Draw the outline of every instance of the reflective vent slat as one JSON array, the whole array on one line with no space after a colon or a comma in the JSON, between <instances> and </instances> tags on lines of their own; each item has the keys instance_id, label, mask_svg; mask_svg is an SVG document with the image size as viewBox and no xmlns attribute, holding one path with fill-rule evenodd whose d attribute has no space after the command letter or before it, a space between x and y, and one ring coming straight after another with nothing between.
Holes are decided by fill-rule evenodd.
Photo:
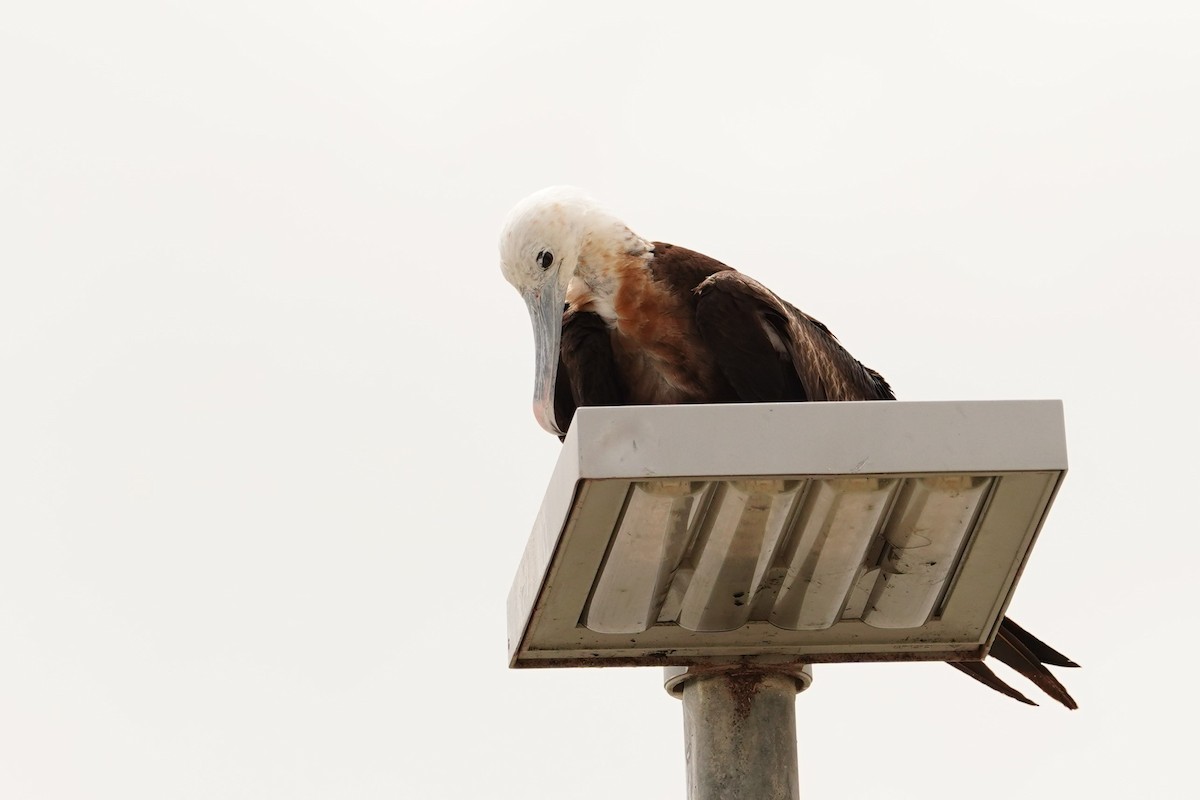
<instances>
[{"instance_id":1,"label":"reflective vent slat","mask_svg":"<svg viewBox=\"0 0 1200 800\"><path fill-rule=\"evenodd\" d=\"M707 483L675 480L640 482L631 487L624 512L593 590L584 621L587 628L602 633L638 633L647 630L658 618L660 609L666 599L672 577L688 546L699 503L697 502Z\"/></svg>"},{"instance_id":2,"label":"reflective vent slat","mask_svg":"<svg viewBox=\"0 0 1200 800\"><path fill-rule=\"evenodd\" d=\"M882 569L862 616L864 623L881 628L905 628L922 626L930 617L946 580L983 503L993 478L967 475L948 475L906 480L884 531L887 546L880 565Z\"/></svg>"},{"instance_id":3,"label":"reflective vent slat","mask_svg":"<svg viewBox=\"0 0 1200 800\"><path fill-rule=\"evenodd\" d=\"M899 481L895 479L863 478L840 478L814 481L802 505L785 554L786 574L770 616L770 621L779 627L794 630L822 630L831 627L841 616L869 548L876 535Z\"/></svg>"},{"instance_id":4,"label":"reflective vent slat","mask_svg":"<svg viewBox=\"0 0 1200 800\"><path fill-rule=\"evenodd\" d=\"M762 583L787 527L802 481L768 479L733 481L724 484L714 499L707 519L702 525L690 559L692 570L688 587L683 597L678 620L679 625L692 631L717 631L734 630L749 621L755 592Z\"/></svg>"}]
</instances>

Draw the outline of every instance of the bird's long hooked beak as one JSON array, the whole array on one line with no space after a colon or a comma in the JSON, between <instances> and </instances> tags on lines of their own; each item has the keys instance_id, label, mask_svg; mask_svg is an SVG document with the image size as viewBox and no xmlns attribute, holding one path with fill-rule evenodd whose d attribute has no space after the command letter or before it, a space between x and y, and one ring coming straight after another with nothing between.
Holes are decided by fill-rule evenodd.
<instances>
[{"instance_id":1,"label":"bird's long hooked beak","mask_svg":"<svg viewBox=\"0 0 1200 800\"><path fill-rule=\"evenodd\" d=\"M550 433L560 436L566 434L557 424L554 411L555 387L559 356L564 297L556 285L552 284L524 295L530 316L535 340L535 388L533 402L533 412L541 427Z\"/></svg>"}]
</instances>

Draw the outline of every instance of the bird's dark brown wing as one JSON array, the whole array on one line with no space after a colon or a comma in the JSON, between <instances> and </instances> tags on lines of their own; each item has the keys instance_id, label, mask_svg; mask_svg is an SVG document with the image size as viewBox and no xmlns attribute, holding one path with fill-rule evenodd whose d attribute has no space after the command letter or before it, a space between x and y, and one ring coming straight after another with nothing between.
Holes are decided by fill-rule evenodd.
<instances>
[{"instance_id":1,"label":"bird's dark brown wing","mask_svg":"<svg viewBox=\"0 0 1200 800\"><path fill-rule=\"evenodd\" d=\"M794 366L790 353L775 344L784 341L777 331L786 330L785 310L770 293L763 291L739 273L731 270L717 273L703 280L696 289L696 321L699 332L720 369L742 402L802 402L810 399L804 382Z\"/></svg>"},{"instance_id":2,"label":"bird's dark brown wing","mask_svg":"<svg viewBox=\"0 0 1200 800\"><path fill-rule=\"evenodd\" d=\"M610 332L602 318L594 313L567 310L563 315L559 365L555 388L555 417L560 430L567 430L576 409L581 406L619 405L625 402L625 393L614 362Z\"/></svg>"},{"instance_id":3,"label":"bird's dark brown wing","mask_svg":"<svg viewBox=\"0 0 1200 800\"><path fill-rule=\"evenodd\" d=\"M895 399L885 379L852 357L822 323L808 316L754 280L731 269L709 275L697 287L696 319L702 336L742 400L749 402L872 400Z\"/></svg>"},{"instance_id":4,"label":"bird's dark brown wing","mask_svg":"<svg viewBox=\"0 0 1200 800\"><path fill-rule=\"evenodd\" d=\"M688 298L694 307L696 299L694 292L697 286L706 278L718 272L733 271L731 267L715 259L698 252L669 243L656 242L652 243L653 257L649 262L649 268L655 281L661 281L667 285L672 293L682 298Z\"/></svg>"}]
</instances>

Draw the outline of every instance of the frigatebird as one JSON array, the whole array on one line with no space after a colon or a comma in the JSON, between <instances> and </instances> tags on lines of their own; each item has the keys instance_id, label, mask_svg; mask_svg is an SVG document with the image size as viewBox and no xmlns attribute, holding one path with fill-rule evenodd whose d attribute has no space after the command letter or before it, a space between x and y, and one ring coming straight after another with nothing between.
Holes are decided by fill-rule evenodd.
<instances>
[{"instance_id":1,"label":"frigatebird","mask_svg":"<svg viewBox=\"0 0 1200 800\"><path fill-rule=\"evenodd\" d=\"M854 358L827 327L748 276L706 255L675 245L645 239L580 189L555 185L528 196L511 209L500 238L501 271L526 302L534 329L536 372L533 412L541 427L562 439L578 406L747 402L861 401L896 399L884 377ZM1005 617L988 654L1020 672L1051 697L1072 710L1078 706L1047 666L1075 667L1079 665ZM983 661L949 663L994 690L1030 705L1037 705L999 678Z\"/></svg>"}]
</instances>

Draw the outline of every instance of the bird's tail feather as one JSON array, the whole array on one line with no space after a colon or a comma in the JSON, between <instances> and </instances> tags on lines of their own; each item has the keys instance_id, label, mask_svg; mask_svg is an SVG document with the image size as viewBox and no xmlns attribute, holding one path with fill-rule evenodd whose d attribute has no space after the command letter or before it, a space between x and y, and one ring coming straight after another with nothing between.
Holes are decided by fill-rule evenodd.
<instances>
[{"instance_id":1,"label":"bird's tail feather","mask_svg":"<svg viewBox=\"0 0 1200 800\"><path fill-rule=\"evenodd\" d=\"M1048 664L1066 667L1078 667L1079 665L1026 631L1010 619L1004 618L989 654L1030 680L1049 696L1070 709L1077 709L1077 704L1064 687L1044 665ZM951 662L955 667L996 691L1030 705L1037 705L1004 682L982 662Z\"/></svg>"},{"instance_id":2,"label":"bird's tail feather","mask_svg":"<svg viewBox=\"0 0 1200 800\"><path fill-rule=\"evenodd\" d=\"M1036 706L1037 704L1003 681L984 663L980 661L970 661L966 662L947 662L956 668L994 690L1023 703Z\"/></svg>"},{"instance_id":3,"label":"bird's tail feather","mask_svg":"<svg viewBox=\"0 0 1200 800\"><path fill-rule=\"evenodd\" d=\"M1063 667L1078 668L1078 664L1042 641L1021 627L1011 619L1006 617L1002 622L1001 633L1006 631L1020 641L1044 664Z\"/></svg>"}]
</instances>

